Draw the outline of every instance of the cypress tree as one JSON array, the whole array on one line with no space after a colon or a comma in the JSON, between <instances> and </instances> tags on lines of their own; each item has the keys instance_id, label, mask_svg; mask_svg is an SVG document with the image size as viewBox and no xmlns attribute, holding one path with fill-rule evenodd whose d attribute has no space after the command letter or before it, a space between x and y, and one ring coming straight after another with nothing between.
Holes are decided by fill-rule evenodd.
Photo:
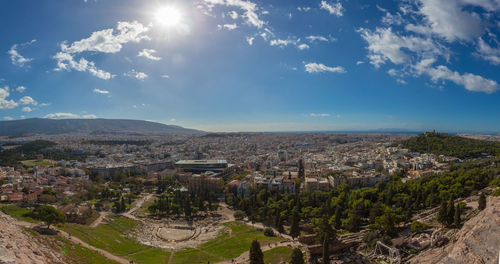
<instances>
[{"instance_id":1,"label":"cypress tree","mask_svg":"<svg viewBox=\"0 0 500 264\"><path fill-rule=\"evenodd\" d=\"M447 208L447 204L445 200L443 200L441 204L440 209L439 209L437 217L438 217L438 221L442 224L446 224L447 220L447 212L448 212Z\"/></svg>"},{"instance_id":2,"label":"cypress tree","mask_svg":"<svg viewBox=\"0 0 500 264\"><path fill-rule=\"evenodd\" d=\"M459 227L461 223L461 207L458 203L455 209L454 222L455 227Z\"/></svg>"},{"instance_id":3,"label":"cypress tree","mask_svg":"<svg viewBox=\"0 0 500 264\"><path fill-rule=\"evenodd\" d=\"M447 210L447 221L448 226L451 226L453 223L455 212L455 207L453 199L451 199L448 201Z\"/></svg>"},{"instance_id":4,"label":"cypress tree","mask_svg":"<svg viewBox=\"0 0 500 264\"><path fill-rule=\"evenodd\" d=\"M290 264L304 264L304 257L302 252L299 248L295 248L292 252Z\"/></svg>"},{"instance_id":5,"label":"cypress tree","mask_svg":"<svg viewBox=\"0 0 500 264\"><path fill-rule=\"evenodd\" d=\"M484 193L481 193L480 197L479 198L478 204L478 209L481 211L485 209L486 207L486 197Z\"/></svg>"},{"instance_id":6,"label":"cypress tree","mask_svg":"<svg viewBox=\"0 0 500 264\"><path fill-rule=\"evenodd\" d=\"M329 251L329 239L327 235L325 235L323 239L322 254L322 264L327 264L331 263L329 261L330 252Z\"/></svg>"},{"instance_id":7,"label":"cypress tree","mask_svg":"<svg viewBox=\"0 0 500 264\"><path fill-rule=\"evenodd\" d=\"M253 240L253 242L252 242L249 254L250 260L250 264L264 264L263 255L263 253L260 247L260 245L258 241L257 240Z\"/></svg>"},{"instance_id":8,"label":"cypress tree","mask_svg":"<svg viewBox=\"0 0 500 264\"><path fill-rule=\"evenodd\" d=\"M290 230L290 236L295 239L295 238L299 236L300 232L300 229L299 225L300 217L296 207L293 212L291 225Z\"/></svg>"}]
</instances>

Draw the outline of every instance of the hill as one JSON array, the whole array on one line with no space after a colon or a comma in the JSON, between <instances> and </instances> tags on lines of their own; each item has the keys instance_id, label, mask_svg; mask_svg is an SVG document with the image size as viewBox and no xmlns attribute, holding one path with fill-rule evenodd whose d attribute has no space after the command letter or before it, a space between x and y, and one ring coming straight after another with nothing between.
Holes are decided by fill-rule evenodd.
<instances>
[{"instance_id":1,"label":"hill","mask_svg":"<svg viewBox=\"0 0 500 264\"><path fill-rule=\"evenodd\" d=\"M187 129L179 126L169 125L154 122L138 120L110 119L63 119L61 120L36 118L19 120L9 121L0 121L0 136L18 136L34 134L62 134L66 133L85 134L140 134L149 135L154 134L158 135L163 134L201 133L201 131L191 129Z\"/></svg>"},{"instance_id":2,"label":"hill","mask_svg":"<svg viewBox=\"0 0 500 264\"><path fill-rule=\"evenodd\" d=\"M469 158L481 156L484 153L495 156L500 154L500 142L494 142L490 141L467 138L459 136L442 133L426 132L426 133L395 143L400 144L404 147L416 152L450 156L461 158Z\"/></svg>"}]
</instances>

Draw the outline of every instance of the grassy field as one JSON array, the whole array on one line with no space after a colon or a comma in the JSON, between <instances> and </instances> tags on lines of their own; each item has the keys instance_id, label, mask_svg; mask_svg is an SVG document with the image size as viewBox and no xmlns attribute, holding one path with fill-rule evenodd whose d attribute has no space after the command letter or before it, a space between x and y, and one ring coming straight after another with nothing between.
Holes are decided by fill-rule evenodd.
<instances>
[{"instance_id":1,"label":"grassy field","mask_svg":"<svg viewBox=\"0 0 500 264\"><path fill-rule=\"evenodd\" d=\"M66 231L88 243L98 248L103 249L116 255L124 257L128 259L133 260L137 263L142 263L146 264L151 263L166 263L171 253L164 250L140 244L135 240L126 236L126 234L134 229L138 224L136 221L121 217L109 217L112 221L106 224L102 224L95 228L91 228L87 226L75 224L65 224L61 229Z\"/></svg>"},{"instance_id":2,"label":"grassy field","mask_svg":"<svg viewBox=\"0 0 500 264\"><path fill-rule=\"evenodd\" d=\"M24 229L33 235L37 239L41 242L50 247L54 250L60 253L64 256L65 263L72 264L117 264L117 262L108 259L103 256L97 252L88 249L72 242L60 236L47 236L41 235L37 232L30 229Z\"/></svg>"},{"instance_id":3,"label":"grassy field","mask_svg":"<svg viewBox=\"0 0 500 264\"><path fill-rule=\"evenodd\" d=\"M41 222L28 216L26 215L32 212L32 210L30 209L20 207L16 205L6 205L1 207L1 211L19 220L20 220L33 223L37 223Z\"/></svg>"},{"instance_id":4,"label":"grassy field","mask_svg":"<svg viewBox=\"0 0 500 264\"><path fill-rule=\"evenodd\" d=\"M276 242L282 239L275 237L267 237L263 235L263 233L258 231L238 222L230 222L223 224L232 229L231 234L224 233L215 239L199 246L197 249L187 249L176 252L173 259L173 264L188 263L207 263L208 260L212 263L219 261L232 259L237 257L249 249L252 241L256 239L259 240L262 245L264 245L270 242Z\"/></svg>"},{"instance_id":5,"label":"grassy field","mask_svg":"<svg viewBox=\"0 0 500 264\"><path fill-rule=\"evenodd\" d=\"M21 161L22 164L27 167L42 166L51 166L52 164L52 162L48 160L36 161L38 160L24 160L26 161Z\"/></svg>"},{"instance_id":6,"label":"grassy field","mask_svg":"<svg viewBox=\"0 0 500 264\"><path fill-rule=\"evenodd\" d=\"M264 263L267 264L278 264L284 262L289 262L293 249L289 247L276 247L274 248L264 252Z\"/></svg>"}]
</instances>

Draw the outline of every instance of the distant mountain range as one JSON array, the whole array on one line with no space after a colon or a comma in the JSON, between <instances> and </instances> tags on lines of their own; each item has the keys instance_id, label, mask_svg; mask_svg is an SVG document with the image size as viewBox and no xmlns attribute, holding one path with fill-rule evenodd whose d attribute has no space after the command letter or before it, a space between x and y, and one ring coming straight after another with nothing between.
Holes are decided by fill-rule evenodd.
<instances>
[{"instance_id":1,"label":"distant mountain range","mask_svg":"<svg viewBox=\"0 0 500 264\"><path fill-rule=\"evenodd\" d=\"M61 120L38 118L9 121L0 121L0 136L23 136L37 134L63 134L67 133L84 134L129 134L152 135L198 133L202 133L202 131L184 128L179 126L163 124L149 121L116 119L59 119Z\"/></svg>"}]
</instances>

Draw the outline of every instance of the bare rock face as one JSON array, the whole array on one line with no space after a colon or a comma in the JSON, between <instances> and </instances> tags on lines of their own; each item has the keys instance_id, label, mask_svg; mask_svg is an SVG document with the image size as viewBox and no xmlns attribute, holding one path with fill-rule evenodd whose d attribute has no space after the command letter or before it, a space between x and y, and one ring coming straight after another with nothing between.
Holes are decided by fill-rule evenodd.
<instances>
[{"instance_id":1,"label":"bare rock face","mask_svg":"<svg viewBox=\"0 0 500 264\"><path fill-rule=\"evenodd\" d=\"M424 252L411 260L411 263L434 263L451 264L466 263L474 264L499 263L500 245L500 197L489 197L486 208L477 215L465 223L460 231L456 234L454 242L453 241L444 248L435 248Z\"/></svg>"},{"instance_id":2,"label":"bare rock face","mask_svg":"<svg viewBox=\"0 0 500 264\"><path fill-rule=\"evenodd\" d=\"M44 245L31 235L18 226L13 223L17 220L1 212L0 213L0 264L12 264L31 263L35 264L52 263L63 263L59 254L49 247Z\"/></svg>"}]
</instances>

